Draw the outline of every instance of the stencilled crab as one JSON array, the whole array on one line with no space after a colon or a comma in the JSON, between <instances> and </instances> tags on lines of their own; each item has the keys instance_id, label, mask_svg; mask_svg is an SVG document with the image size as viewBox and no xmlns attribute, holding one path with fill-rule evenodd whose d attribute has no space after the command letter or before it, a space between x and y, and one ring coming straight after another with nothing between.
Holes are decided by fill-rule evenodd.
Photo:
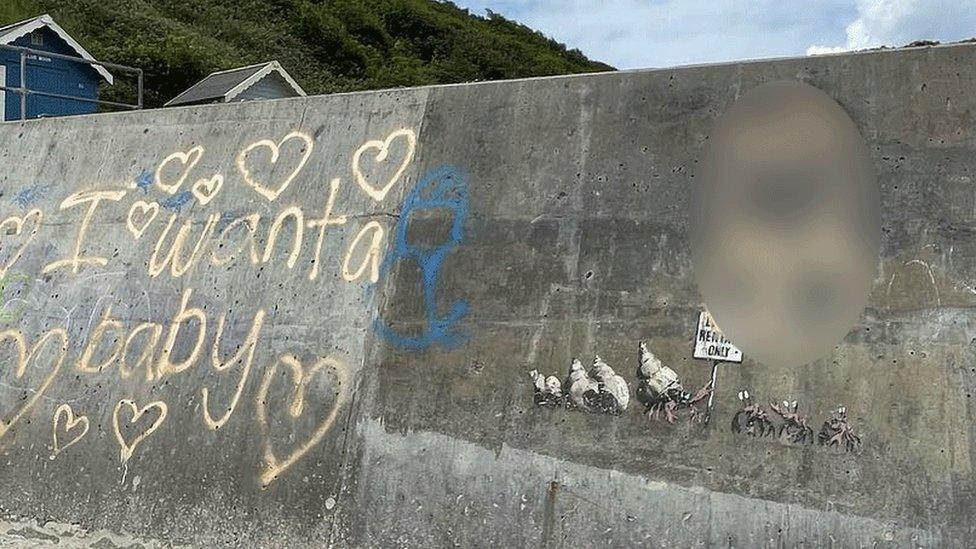
<instances>
[{"instance_id":1,"label":"stencilled crab","mask_svg":"<svg viewBox=\"0 0 976 549\"><path fill-rule=\"evenodd\" d=\"M841 406L824 423L819 434L819 443L824 446L837 446L849 452L854 452L861 446L861 440L850 423L848 417L846 407Z\"/></svg>"},{"instance_id":2,"label":"stencilled crab","mask_svg":"<svg viewBox=\"0 0 976 549\"><path fill-rule=\"evenodd\" d=\"M791 401L783 401L781 407L775 403L770 403L770 408L782 418L783 422L780 426L778 435L781 440L788 443L804 445L813 443L815 438L813 429L808 425L806 416L803 416L798 413L798 404L796 400Z\"/></svg>"},{"instance_id":3,"label":"stencilled crab","mask_svg":"<svg viewBox=\"0 0 976 549\"><path fill-rule=\"evenodd\" d=\"M769 436L773 435L776 431L775 427L769 417L768 413L761 404L754 403L748 391L744 390L738 393L739 400L743 402L743 407L733 415L731 425L732 431L736 433L744 433L750 436L757 437Z\"/></svg>"},{"instance_id":4,"label":"stencilled crab","mask_svg":"<svg viewBox=\"0 0 976 549\"><path fill-rule=\"evenodd\" d=\"M676 373L653 355L644 342L639 342L637 375L639 382L637 389L637 399L645 405L647 416L654 420L659 420L662 416L670 425L677 422L679 408L690 408L692 421L704 422L708 414L700 411L696 404L704 400L711 394L712 386L710 381L694 394L685 391Z\"/></svg>"},{"instance_id":5,"label":"stencilled crab","mask_svg":"<svg viewBox=\"0 0 976 549\"><path fill-rule=\"evenodd\" d=\"M709 382L694 394L679 389L663 393L658 397L657 401L649 405L646 413L651 419L658 420L662 417L670 424L675 424L678 418L677 413L679 409L686 408L690 409L690 420L703 424L708 416L707 411L703 411L696 405L708 397L711 392L711 383Z\"/></svg>"},{"instance_id":6,"label":"stencilled crab","mask_svg":"<svg viewBox=\"0 0 976 549\"><path fill-rule=\"evenodd\" d=\"M677 420L678 400L671 398L667 398L650 405L646 412L647 417L656 420L660 420L663 414L664 420L673 425Z\"/></svg>"}]
</instances>

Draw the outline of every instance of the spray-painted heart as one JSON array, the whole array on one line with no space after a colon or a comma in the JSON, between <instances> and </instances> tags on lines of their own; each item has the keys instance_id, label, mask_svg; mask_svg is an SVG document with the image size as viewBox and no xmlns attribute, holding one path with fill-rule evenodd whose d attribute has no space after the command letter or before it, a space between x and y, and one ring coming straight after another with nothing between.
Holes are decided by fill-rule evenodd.
<instances>
[{"instance_id":1,"label":"spray-painted heart","mask_svg":"<svg viewBox=\"0 0 976 549\"><path fill-rule=\"evenodd\" d=\"M201 205L205 206L215 198L222 188L224 181L222 174L216 174L209 179L203 178L197 181L192 187L192 193Z\"/></svg>"},{"instance_id":2,"label":"spray-painted heart","mask_svg":"<svg viewBox=\"0 0 976 549\"><path fill-rule=\"evenodd\" d=\"M348 367L338 359L331 357L321 358L310 368L306 370L298 359L291 355L285 355L266 371L256 398L258 422L265 437L263 453L265 468L260 477L261 486L266 487L320 443L336 421L339 412L351 394ZM280 363L289 369L287 379L294 386L287 412L292 419L297 419L304 414L309 383L315 375L331 369L335 372L336 380L335 400L330 410L318 425L309 439L295 449L285 458L279 458L274 452L270 438L270 429L267 410L269 387Z\"/></svg>"},{"instance_id":3,"label":"spray-painted heart","mask_svg":"<svg viewBox=\"0 0 976 549\"><path fill-rule=\"evenodd\" d=\"M304 133L296 131L288 134L277 142L267 139L261 140L249 145L239 153L236 162L238 168L244 179L245 183L251 187L259 194L270 201L274 201L291 183L300 172L310 157L314 145L312 137ZM292 140L297 140L302 143L301 156L295 167L277 186L264 184L256 179L248 167L247 158L250 153L256 149L267 148L270 152L270 165L276 165L283 145Z\"/></svg>"},{"instance_id":4,"label":"spray-painted heart","mask_svg":"<svg viewBox=\"0 0 976 549\"><path fill-rule=\"evenodd\" d=\"M127 462L134 452L138 444L160 427L167 416L168 408L165 402L159 401L153 402L139 408L133 400L123 398L116 406L113 413L113 425L116 438L120 446L120 456L122 463ZM158 415L154 421L138 435L127 441L121 432L120 423L120 413L124 408L128 409L133 417L126 422L131 425L135 425L143 415L152 410L158 410Z\"/></svg>"},{"instance_id":5,"label":"spray-painted heart","mask_svg":"<svg viewBox=\"0 0 976 549\"><path fill-rule=\"evenodd\" d=\"M416 136L413 130L408 128L395 131L384 140L374 140L366 142L353 154L352 167L354 176L358 185L374 200L378 202L384 200L388 192L398 181L412 161L416 147ZM361 162L363 154L372 150L377 151L374 157L375 163L382 163L386 161L389 155L391 144L398 139L406 139L407 149L400 164L390 179L382 186L378 187L371 184L363 173Z\"/></svg>"},{"instance_id":6,"label":"spray-painted heart","mask_svg":"<svg viewBox=\"0 0 976 549\"><path fill-rule=\"evenodd\" d=\"M132 233L135 239L139 239L159 213L159 204L156 202L147 202L139 200L132 204L128 213L126 224L127 229Z\"/></svg>"},{"instance_id":7,"label":"spray-painted heart","mask_svg":"<svg viewBox=\"0 0 976 549\"><path fill-rule=\"evenodd\" d=\"M55 411L53 418L53 428L52 435L53 441L52 452L50 459L55 459L57 455L78 442L86 435L90 427L90 422L87 416L80 415L76 417L69 403L63 403ZM81 428L80 432L68 438L68 442L62 445L59 436L59 432L63 432L67 436L78 427ZM61 418L64 418L63 430L61 427Z\"/></svg>"},{"instance_id":8,"label":"spray-painted heart","mask_svg":"<svg viewBox=\"0 0 976 549\"><path fill-rule=\"evenodd\" d=\"M200 160L204 151L203 146L196 146L185 152L175 152L166 157L158 166L155 172L155 185L169 194L175 194L180 188L189 175L192 170ZM181 171L178 178L171 182L167 182L163 180L165 170L168 165L177 161L182 167Z\"/></svg>"},{"instance_id":9,"label":"spray-painted heart","mask_svg":"<svg viewBox=\"0 0 976 549\"><path fill-rule=\"evenodd\" d=\"M49 373L37 388L24 393L32 393L19 409L10 414L8 418L0 421L0 439L10 431L20 419L27 415L44 395L60 370L67 354L68 346L68 336L66 330L59 328L55 328L44 333L29 349L25 337L19 329L10 329L0 332L0 345L7 341L11 342L15 348L17 361L15 371L15 379L22 379L29 363L35 360L42 349L52 341L59 341L58 354Z\"/></svg>"},{"instance_id":10,"label":"spray-painted heart","mask_svg":"<svg viewBox=\"0 0 976 549\"><path fill-rule=\"evenodd\" d=\"M43 214L38 208L30 211L22 217L16 216L11 216L0 222L0 251L7 248L6 239L9 237L14 237L21 236L24 232L25 225L30 227L30 231L19 246L15 250L0 270L0 278L5 277L7 273L20 258L27 247L34 239L41 226L43 218Z\"/></svg>"}]
</instances>

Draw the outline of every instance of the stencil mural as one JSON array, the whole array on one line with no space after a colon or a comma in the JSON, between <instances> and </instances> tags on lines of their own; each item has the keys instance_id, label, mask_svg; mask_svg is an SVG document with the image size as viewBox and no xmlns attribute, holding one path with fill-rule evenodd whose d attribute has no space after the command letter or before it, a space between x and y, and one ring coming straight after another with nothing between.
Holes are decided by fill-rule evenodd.
<instances>
[{"instance_id":1,"label":"stencil mural","mask_svg":"<svg viewBox=\"0 0 976 549\"><path fill-rule=\"evenodd\" d=\"M804 446L816 445L855 453L862 446L861 438L849 419L846 407L841 406L826 419L817 434L809 424L808 416L800 412L798 401L770 402L768 406L756 401L747 389L736 393L741 406L731 417L731 432L759 439L777 439L785 445ZM624 377L620 376L598 355L588 370L579 359L573 359L567 376L563 382L555 375L546 375L537 370L530 371L534 404L540 407L555 408L619 416L625 414L631 399L631 388ZM656 357L645 341L638 342L635 397L644 407L644 414L652 421L675 425L682 416L692 423L707 424L710 418L704 403L714 391L711 380L693 394L685 390L676 372Z\"/></svg>"}]
</instances>

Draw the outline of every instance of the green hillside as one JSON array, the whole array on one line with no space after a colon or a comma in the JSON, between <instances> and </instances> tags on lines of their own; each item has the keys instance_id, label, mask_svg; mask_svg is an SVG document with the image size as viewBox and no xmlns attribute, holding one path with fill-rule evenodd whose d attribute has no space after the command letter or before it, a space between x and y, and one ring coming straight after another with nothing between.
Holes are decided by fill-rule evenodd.
<instances>
[{"instance_id":1,"label":"green hillside","mask_svg":"<svg viewBox=\"0 0 976 549\"><path fill-rule=\"evenodd\" d=\"M278 59L309 94L597 71L612 69L495 13L481 18L448 2L429 0L0 0L0 25L48 12L98 59L142 68L145 72L147 107L159 106L212 71ZM127 94L132 101L131 90L113 90L112 98Z\"/></svg>"}]
</instances>

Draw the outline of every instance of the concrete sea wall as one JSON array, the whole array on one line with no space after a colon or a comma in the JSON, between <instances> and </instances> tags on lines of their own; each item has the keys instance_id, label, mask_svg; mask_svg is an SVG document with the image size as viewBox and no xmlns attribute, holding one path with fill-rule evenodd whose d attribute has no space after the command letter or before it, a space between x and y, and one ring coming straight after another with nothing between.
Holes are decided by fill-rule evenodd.
<instances>
[{"instance_id":1,"label":"concrete sea wall","mask_svg":"<svg viewBox=\"0 0 976 549\"><path fill-rule=\"evenodd\" d=\"M0 331L1 536L14 542L227 545L446 546L965 546L974 533L973 431L976 378L976 46L966 44L836 56L451 86L0 124L0 253L3 305ZM647 416L637 399L620 415L535 405L530 370L564 378L574 356L588 364L598 353L635 390L640 340L693 391L709 381L709 363L692 359L692 338L703 303L696 287L688 241L688 195L714 122L740 94L764 82L785 79L812 83L844 107L868 145L882 191L883 243L869 304L860 322L827 357L796 369L751 361L720 365L712 419L706 426L680 409L676 423ZM843 406L860 443L855 449L732 428L745 389L757 405L794 399L814 434Z\"/></svg>"}]
</instances>

